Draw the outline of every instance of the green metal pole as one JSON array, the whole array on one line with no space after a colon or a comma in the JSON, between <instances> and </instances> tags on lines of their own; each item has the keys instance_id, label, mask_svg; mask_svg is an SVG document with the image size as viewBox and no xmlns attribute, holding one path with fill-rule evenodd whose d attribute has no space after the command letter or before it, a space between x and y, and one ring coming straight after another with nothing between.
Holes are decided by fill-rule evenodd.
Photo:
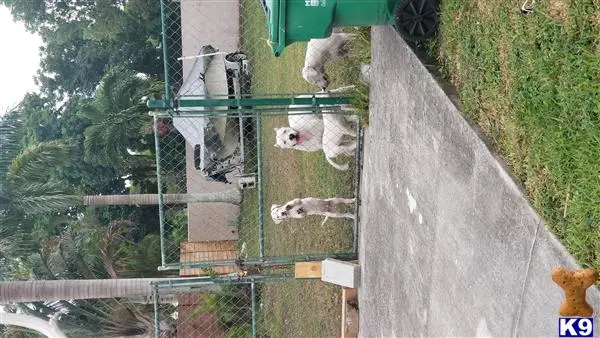
<instances>
[{"instance_id":1,"label":"green metal pole","mask_svg":"<svg viewBox=\"0 0 600 338\"><path fill-rule=\"evenodd\" d=\"M162 188L161 178L160 153L159 137L157 123L159 118L154 114L153 120L153 124L155 144L155 150L157 177L157 183L159 202L159 217L161 256L161 262L162 266L166 265L164 235L164 218ZM167 36L166 32L167 28L167 19L165 2L166 0L160 0L161 22L161 34L163 50L163 64L165 81L164 85L165 97L165 103L170 102L171 98L169 67L168 68Z\"/></svg>"},{"instance_id":2,"label":"green metal pole","mask_svg":"<svg viewBox=\"0 0 600 338\"><path fill-rule=\"evenodd\" d=\"M359 218L360 214L359 210L360 206L360 187L362 162L361 153L361 144L362 146L361 137L361 124L362 120L360 116L356 128L356 135L359 135L356 139L355 160L355 217L353 227L353 251L357 253L358 251L358 229L360 220Z\"/></svg>"},{"instance_id":3,"label":"green metal pole","mask_svg":"<svg viewBox=\"0 0 600 338\"><path fill-rule=\"evenodd\" d=\"M194 287L208 285L223 284L227 285L236 284L248 284L260 282L277 281L289 280L295 277L293 273L282 273L280 274L248 276L239 278L237 277L221 276L209 279L201 278L190 278L172 279L165 281L160 280L151 282L152 285L159 288L179 289L184 288L188 290L193 290Z\"/></svg>"},{"instance_id":4,"label":"green metal pole","mask_svg":"<svg viewBox=\"0 0 600 338\"><path fill-rule=\"evenodd\" d=\"M167 40L167 36L166 32L167 28L167 22L165 2L166 0L160 0L161 22L161 31L163 51L163 62L165 82L165 97L167 102L171 102L171 93L169 81L170 79L168 63Z\"/></svg>"},{"instance_id":5,"label":"green metal pole","mask_svg":"<svg viewBox=\"0 0 600 338\"><path fill-rule=\"evenodd\" d=\"M257 324L257 317L256 312L257 314L256 303L256 296L255 283L251 283L251 287L252 307L252 338L256 338Z\"/></svg>"},{"instance_id":6,"label":"green metal pole","mask_svg":"<svg viewBox=\"0 0 600 338\"><path fill-rule=\"evenodd\" d=\"M321 114L352 114L351 112L343 111L338 107L305 107L283 108L259 108L245 109L225 110L203 109L184 111L171 112L167 111L155 111L148 113L151 115L155 115L163 117L223 117L231 115L234 111L237 117L256 117L257 115L264 116L287 116L291 111L295 115L313 115L318 113Z\"/></svg>"},{"instance_id":7,"label":"green metal pole","mask_svg":"<svg viewBox=\"0 0 600 338\"><path fill-rule=\"evenodd\" d=\"M164 208L164 204L162 190L161 167L160 144L159 134L158 127L158 116L154 115L153 120L154 137L155 145L156 171L157 183L158 194L159 222L160 244L161 250L161 263L164 267L166 263L166 259L165 250L166 250L164 224L165 220L163 206Z\"/></svg>"},{"instance_id":8,"label":"green metal pole","mask_svg":"<svg viewBox=\"0 0 600 338\"><path fill-rule=\"evenodd\" d=\"M263 164L262 157L263 159L262 144L262 118L258 116L256 117L257 157L257 173L258 185L257 189L258 197L258 227L259 255L263 259L265 253L264 246L264 193L263 170Z\"/></svg>"},{"instance_id":9,"label":"green metal pole","mask_svg":"<svg viewBox=\"0 0 600 338\"><path fill-rule=\"evenodd\" d=\"M331 258L341 260L353 260L357 259L357 252L347 252L345 253L322 254L287 256L263 257L251 258L241 261L244 265L259 265L263 266L282 265L290 265L296 262L315 261L323 260L327 258ZM222 266L235 265L240 262L239 260L230 259L226 260L219 260L177 263L169 264L159 267L159 270L176 270L186 268L209 268L217 266Z\"/></svg>"},{"instance_id":10,"label":"green metal pole","mask_svg":"<svg viewBox=\"0 0 600 338\"><path fill-rule=\"evenodd\" d=\"M148 108L152 110L157 109L189 108L198 107L214 107L243 106L278 106L301 105L313 106L320 105L333 105L350 104L350 99L346 97L321 97L314 95L311 97L281 97L263 98L217 99L211 98L195 99L181 98L173 102L178 106L174 107L168 100L149 100L147 104Z\"/></svg>"}]
</instances>

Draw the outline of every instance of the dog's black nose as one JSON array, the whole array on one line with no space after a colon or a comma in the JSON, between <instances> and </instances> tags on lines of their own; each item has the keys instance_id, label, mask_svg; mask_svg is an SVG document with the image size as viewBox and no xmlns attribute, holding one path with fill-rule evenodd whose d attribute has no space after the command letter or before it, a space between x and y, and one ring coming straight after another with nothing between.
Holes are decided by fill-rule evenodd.
<instances>
[{"instance_id":1,"label":"dog's black nose","mask_svg":"<svg viewBox=\"0 0 600 338\"><path fill-rule=\"evenodd\" d=\"M296 134L290 134L289 137L290 140L295 140L296 138Z\"/></svg>"}]
</instances>

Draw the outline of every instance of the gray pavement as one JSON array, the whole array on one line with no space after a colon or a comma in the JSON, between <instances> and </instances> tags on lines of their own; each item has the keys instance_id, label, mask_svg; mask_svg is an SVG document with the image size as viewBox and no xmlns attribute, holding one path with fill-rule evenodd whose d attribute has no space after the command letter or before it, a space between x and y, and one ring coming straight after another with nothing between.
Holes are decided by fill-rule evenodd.
<instances>
[{"instance_id":1,"label":"gray pavement","mask_svg":"<svg viewBox=\"0 0 600 338\"><path fill-rule=\"evenodd\" d=\"M573 259L549 232L525 199L520 189L453 103L412 51L392 29L387 27L374 27L372 38L372 69L370 125L365 134L360 241L361 285L360 290L360 337L448 336L485 336L504 337L558 336L558 308L563 300L563 292L551 279L550 270L556 266L577 267ZM596 310L596 317L600 309L600 294L596 287L588 290L588 300Z\"/></svg>"}]
</instances>

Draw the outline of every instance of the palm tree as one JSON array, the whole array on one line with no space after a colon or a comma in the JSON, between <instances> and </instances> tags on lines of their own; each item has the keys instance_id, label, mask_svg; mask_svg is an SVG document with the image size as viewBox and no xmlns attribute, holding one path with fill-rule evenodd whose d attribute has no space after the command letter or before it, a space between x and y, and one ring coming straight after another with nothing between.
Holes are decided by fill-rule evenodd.
<instances>
[{"instance_id":1,"label":"palm tree","mask_svg":"<svg viewBox=\"0 0 600 338\"><path fill-rule=\"evenodd\" d=\"M52 168L67 162L70 158L71 146L60 141L48 141L29 146L15 156L5 170L5 182L0 188L0 210L11 210L28 215L67 210L70 207L80 205L98 206L113 205L146 205L159 203L159 194L99 195L77 196L68 193L68 186L63 182L52 180L47 168ZM179 204L205 202L221 202L239 204L243 198L240 189L235 188L225 191L210 193L163 194L163 204Z\"/></svg>"},{"instance_id":2,"label":"palm tree","mask_svg":"<svg viewBox=\"0 0 600 338\"><path fill-rule=\"evenodd\" d=\"M152 293L151 282L162 279L148 278L134 278L130 279L106 279L84 280L43 280L21 281L6 281L0 282L0 304L23 302L52 301L64 300L95 299L145 296L150 298Z\"/></svg>"},{"instance_id":3,"label":"palm tree","mask_svg":"<svg viewBox=\"0 0 600 338\"><path fill-rule=\"evenodd\" d=\"M84 148L86 161L93 163L103 163L118 164L122 168L130 168L142 165L147 167L149 159L131 155L127 152L127 148L142 152L142 148L153 149L153 143L152 131L147 127L149 120L147 112L148 110L141 98L162 92L163 87L160 82L151 78L138 76L135 72L124 67L113 67L107 71L101 80L101 84L96 91L94 99L79 110L78 114L90 120L92 125L86 128L85 133Z\"/></svg>"},{"instance_id":4,"label":"palm tree","mask_svg":"<svg viewBox=\"0 0 600 338\"><path fill-rule=\"evenodd\" d=\"M156 235L146 235L141 242L134 242L134 238L137 234L135 224L129 221L115 221L107 228L101 227L82 221L70 223L58 236L51 236L43 240L38 253L33 253L21 260L22 264L31 264L30 273L40 280L54 280L61 279L86 281L92 280L147 277L158 278L156 268L160 261L160 257L153 257L160 243ZM122 336L129 332L153 332L154 328L152 320L152 306L146 295L134 297L126 297L119 299L38 300L31 302L14 304L10 308L46 321L52 314L61 313L59 325L70 337L82 337L93 336L101 330L101 336L110 337ZM160 296L161 310L173 311L170 303L177 299L176 295L166 297ZM155 251L144 254L148 243L143 243L147 238L155 242L146 249ZM206 288L205 292L215 292L219 289L214 285ZM172 324L165 322L168 327Z\"/></svg>"},{"instance_id":5,"label":"palm tree","mask_svg":"<svg viewBox=\"0 0 600 338\"><path fill-rule=\"evenodd\" d=\"M0 189L0 210L9 210L26 214L32 214L63 210L75 204L77 199L67 193L68 187L64 182L52 180L50 170L70 160L71 150L70 146L60 141L48 141L29 146L16 155L5 169L4 184Z\"/></svg>"},{"instance_id":6,"label":"palm tree","mask_svg":"<svg viewBox=\"0 0 600 338\"><path fill-rule=\"evenodd\" d=\"M62 331L61 331L56 322L56 318L51 318L49 322L39 318L33 316L21 314L13 313L3 313L0 317L0 325L10 325L24 327L38 332L48 337L67 338Z\"/></svg>"},{"instance_id":7,"label":"palm tree","mask_svg":"<svg viewBox=\"0 0 600 338\"><path fill-rule=\"evenodd\" d=\"M180 281L188 278L130 278L128 279L109 279L75 280L43 280L21 281L4 281L0 282L0 304L28 302L93 299L146 297L150 300L152 293L151 281ZM210 284L201 288L201 292L212 292L217 291L221 288L217 285Z\"/></svg>"},{"instance_id":8,"label":"palm tree","mask_svg":"<svg viewBox=\"0 0 600 338\"><path fill-rule=\"evenodd\" d=\"M240 189L234 188L225 191L206 193L165 194L162 195L164 204L178 204L207 202L222 202L235 204L239 204L243 198ZM155 194L129 194L125 195L91 195L83 196L80 204L92 206L117 205L152 205L159 204L159 195Z\"/></svg>"}]
</instances>

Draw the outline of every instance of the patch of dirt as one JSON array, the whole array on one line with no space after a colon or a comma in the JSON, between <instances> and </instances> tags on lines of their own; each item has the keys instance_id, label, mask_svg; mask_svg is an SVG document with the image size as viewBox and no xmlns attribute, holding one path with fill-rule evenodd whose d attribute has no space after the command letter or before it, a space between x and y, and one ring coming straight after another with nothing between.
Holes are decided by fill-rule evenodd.
<instances>
[{"instance_id":1,"label":"patch of dirt","mask_svg":"<svg viewBox=\"0 0 600 338\"><path fill-rule=\"evenodd\" d=\"M596 30L597 36L594 42L595 50L597 54L600 54L600 11L597 11L597 12L593 14L588 16L588 19ZM600 0L596 1L593 3L597 6L596 2L600 3Z\"/></svg>"},{"instance_id":2,"label":"patch of dirt","mask_svg":"<svg viewBox=\"0 0 600 338\"><path fill-rule=\"evenodd\" d=\"M537 200L542 193L542 192L546 187L548 183L549 178L549 174L547 168L541 167L535 171L530 173L530 176L526 178L525 185L527 193L533 200Z\"/></svg>"},{"instance_id":3,"label":"patch of dirt","mask_svg":"<svg viewBox=\"0 0 600 338\"><path fill-rule=\"evenodd\" d=\"M463 18L463 13L465 12L458 10L460 11L455 11L455 13L453 17L454 18L453 23L455 24L460 24Z\"/></svg>"},{"instance_id":4,"label":"patch of dirt","mask_svg":"<svg viewBox=\"0 0 600 338\"><path fill-rule=\"evenodd\" d=\"M497 150L501 150L497 148L500 146L505 133L504 128L506 123L505 108L508 106L501 104L506 100L500 97L494 98L490 97L490 93L482 93L480 105L481 105L477 114L478 124L492 145Z\"/></svg>"},{"instance_id":5,"label":"patch of dirt","mask_svg":"<svg viewBox=\"0 0 600 338\"><path fill-rule=\"evenodd\" d=\"M494 11L497 10L499 4L498 1L492 0L473 0L474 4L478 11L487 16L494 15Z\"/></svg>"},{"instance_id":6,"label":"patch of dirt","mask_svg":"<svg viewBox=\"0 0 600 338\"><path fill-rule=\"evenodd\" d=\"M461 53L458 52L454 53L454 59L452 62L454 69L454 70L450 72L450 81L456 86L458 86L462 84L462 66L461 61L460 54Z\"/></svg>"},{"instance_id":7,"label":"patch of dirt","mask_svg":"<svg viewBox=\"0 0 600 338\"><path fill-rule=\"evenodd\" d=\"M592 15L591 15L588 17L595 29L600 31L600 11L597 11L597 12Z\"/></svg>"},{"instance_id":8,"label":"patch of dirt","mask_svg":"<svg viewBox=\"0 0 600 338\"><path fill-rule=\"evenodd\" d=\"M501 76L503 81L504 94L508 97L510 92L511 76L509 66L508 56L509 48L507 39L504 35L500 41L499 48L499 60Z\"/></svg>"},{"instance_id":9,"label":"patch of dirt","mask_svg":"<svg viewBox=\"0 0 600 338\"><path fill-rule=\"evenodd\" d=\"M563 23L567 21L568 17L568 9L570 4L572 0L551 0L549 4L549 13L551 17L558 21Z\"/></svg>"}]
</instances>

